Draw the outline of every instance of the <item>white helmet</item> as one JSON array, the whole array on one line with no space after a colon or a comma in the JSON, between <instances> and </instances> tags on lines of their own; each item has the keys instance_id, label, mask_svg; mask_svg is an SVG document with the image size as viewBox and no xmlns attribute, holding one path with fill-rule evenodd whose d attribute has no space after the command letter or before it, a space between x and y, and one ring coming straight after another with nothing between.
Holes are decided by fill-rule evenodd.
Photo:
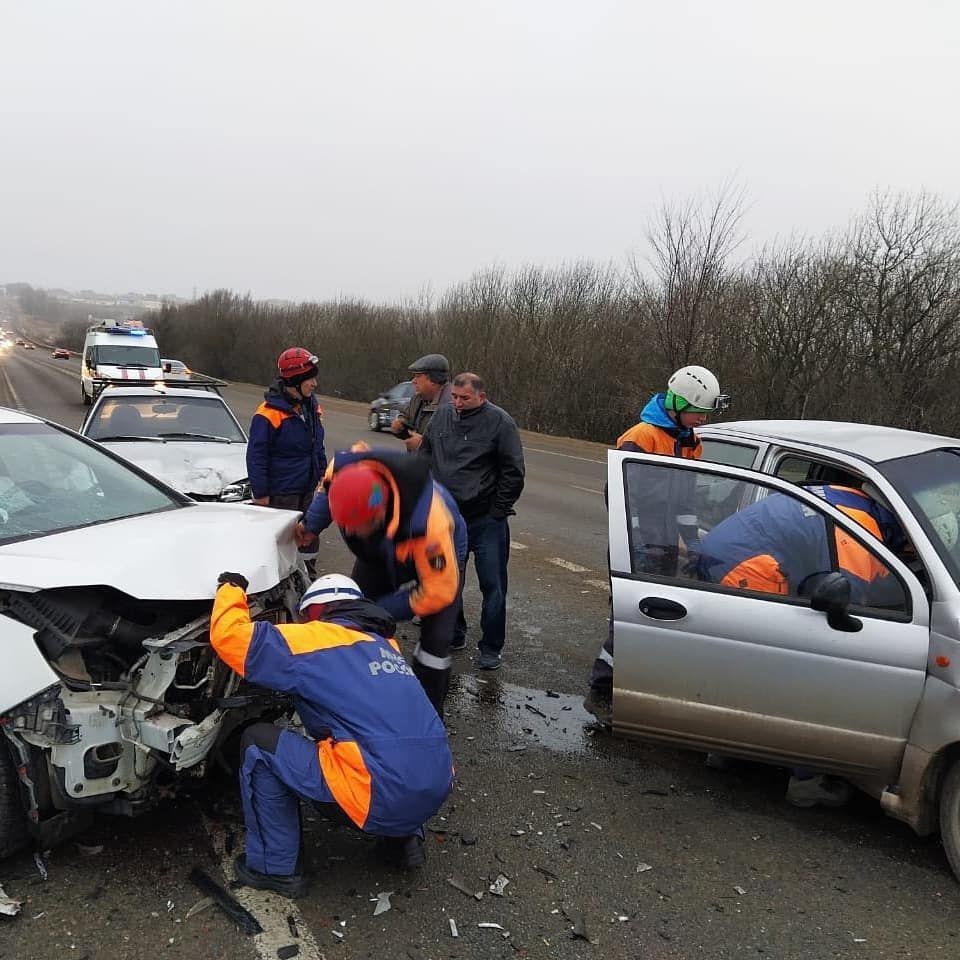
<instances>
[{"instance_id":1,"label":"white helmet","mask_svg":"<svg viewBox=\"0 0 960 960\"><path fill-rule=\"evenodd\" d=\"M335 574L321 576L309 586L303 595L299 607L299 612L303 613L306 608L315 604L327 604L352 599L362 599L363 594L356 582L347 576Z\"/></svg>"},{"instance_id":2,"label":"white helmet","mask_svg":"<svg viewBox=\"0 0 960 960\"><path fill-rule=\"evenodd\" d=\"M718 379L713 373L704 367L695 365L687 365L674 372L668 381L665 407L676 412L710 412L721 411L727 408L730 402L729 396L721 393Z\"/></svg>"}]
</instances>

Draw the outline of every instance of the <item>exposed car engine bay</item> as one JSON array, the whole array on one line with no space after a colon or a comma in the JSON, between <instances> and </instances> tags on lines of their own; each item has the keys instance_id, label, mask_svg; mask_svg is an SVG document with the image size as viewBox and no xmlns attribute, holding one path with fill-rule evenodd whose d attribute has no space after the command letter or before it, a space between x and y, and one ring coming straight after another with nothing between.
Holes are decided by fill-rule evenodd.
<instances>
[{"instance_id":1,"label":"exposed car engine bay","mask_svg":"<svg viewBox=\"0 0 960 960\"><path fill-rule=\"evenodd\" d=\"M131 816L152 805L160 794L159 783L182 772L201 777L227 737L252 719L274 719L292 710L289 697L248 684L216 656L209 643L210 600L144 601L107 586L61 588L29 592L0 589L0 613L34 630L34 640L59 682L8 710L0 719L0 728L12 753L31 830L52 840L65 831L71 814L92 809ZM305 583L297 571L274 588L249 597L251 618L276 622L290 621Z\"/></svg>"}]
</instances>

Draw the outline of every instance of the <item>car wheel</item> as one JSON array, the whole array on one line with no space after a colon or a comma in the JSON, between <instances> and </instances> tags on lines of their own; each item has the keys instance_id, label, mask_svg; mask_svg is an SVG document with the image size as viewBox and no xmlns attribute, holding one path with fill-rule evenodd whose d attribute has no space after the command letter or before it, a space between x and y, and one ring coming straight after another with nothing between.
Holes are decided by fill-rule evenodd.
<instances>
[{"instance_id":1,"label":"car wheel","mask_svg":"<svg viewBox=\"0 0 960 960\"><path fill-rule=\"evenodd\" d=\"M380 429L379 414L375 411L371 411L369 415L368 422L370 430L375 432L379 432L381 428Z\"/></svg>"},{"instance_id":2,"label":"car wheel","mask_svg":"<svg viewBox=\"0 0 960 960\"><path fill-rule=\"evenodd\" d=\"M30 838L27 820L21 798L17 774L6 743L2 742L0 746L0 859L9 856L26 846Z\"/></svg>"},{"instance_id":3,"label":"car wheel","mask_svg":"<svg viewBox=\"0 0 960 960\"><path fill-rule=\"evenodd\" d=\"M82 399L83 405L88 406L92 404L92 398L87 395L81 380L81 389Z\"/></svg>"},{"instance_id":4,"label":"car wheel","mask_svg":"<svg viewBox=\"0 0 960 960\"><path fill-rule=\"evenodd\" d=\"M955 875L960 880L960 759L953 761L942 782L939 801L939 819L942 843L950 865Z\"/></svg>"}]
</instances>

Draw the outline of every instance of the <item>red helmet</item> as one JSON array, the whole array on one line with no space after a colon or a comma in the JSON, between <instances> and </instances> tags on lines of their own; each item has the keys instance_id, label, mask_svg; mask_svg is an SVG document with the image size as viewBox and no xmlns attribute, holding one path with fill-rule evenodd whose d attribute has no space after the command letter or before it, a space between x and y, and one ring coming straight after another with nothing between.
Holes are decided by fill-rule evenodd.
<instances>
[{"instance_id":1,"label":"red helmet","mask_svg":"<svg viewBox=\"0 0 960 960\"><path fill-rule=\"evenodd\" d=\"M327 494L332 519L340 527L350 530L368 526L384 519L386 515L388 490L385 480L371 467L361 463L348 465L334 474Z\"/></svg>"},{"instance_id":2,"label":"red helmet","mask_svg":"<svg viewBox=\"0 0 960 960\"><path fill-rule=\"evenodd\" d=\"M318 357L301 347L292 347L283 351L278 359L278 371L281 378L286 380L317 372Z\"/></svg>"}]
</instances>

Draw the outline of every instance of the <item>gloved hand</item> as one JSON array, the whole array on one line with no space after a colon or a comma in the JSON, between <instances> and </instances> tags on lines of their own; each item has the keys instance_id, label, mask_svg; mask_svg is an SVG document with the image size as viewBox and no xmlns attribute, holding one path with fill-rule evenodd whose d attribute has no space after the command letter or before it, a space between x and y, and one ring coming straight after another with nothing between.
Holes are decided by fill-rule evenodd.
<instances>
[{"instance_id":1,"label":"gloved hand","mask_svg":"<svg viewBox=\"0 0 960 960\"><path fill-rule=\"evenodd\" d=\"M246 591L249 585L249 581L241 574L233 572L222 572L217 579L218 586L228 583L236 586Z\"/></svg>"},{"instance_id":2,"label":"gloved hand","mask_svg":"<svg viewBox=\"0 0 960 960\"><path fill-rule=\"evenodd\" d=\"M309 547L318 539L317 535L308 530L301 521L297 523L294 534L295 541L298 547L302 548Z\"/></svg>"}]
</instances>

